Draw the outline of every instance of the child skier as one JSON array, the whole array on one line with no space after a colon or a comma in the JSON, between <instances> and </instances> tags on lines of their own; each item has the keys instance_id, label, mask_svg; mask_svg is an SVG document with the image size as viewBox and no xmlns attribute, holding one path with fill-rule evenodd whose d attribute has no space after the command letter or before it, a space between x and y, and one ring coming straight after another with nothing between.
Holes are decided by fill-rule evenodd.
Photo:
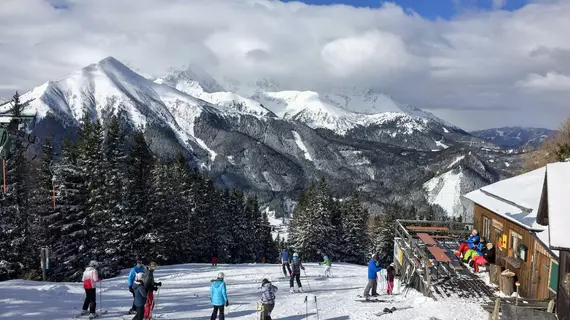
<instances>
[{"instance_id":1,"label":"child skier","mask_svg":"<svg viewBox=\"0 0 570 320\"><path fill-rule=\"evenodd\" d=\"M212 267L213 266L217 266L218 261L217 254L213 254L211 260Z\"/></svg>"},{"instance_id":2,"label":"child skier","mask_svg":"<svg viewBox=\"0 0 570 320\"><path fill-rule=\"evenodd\" d=\"M320 264L324 265L324 276L326 277L330 277L331 275L330 268L331 270L332 263L328 256L325 255L324 257L324 261L321 263Z\"/></svg>"},{"instance_id":3,"label":"child skier","mask_svg":"<svg viewBox=\"0 0 570 320\"><path fill-rule=\"evenodd\" d=\"M95 312L96 308L96 283L101 280L96 269L98 265L98 261L90 261L88 266L84 271L82 279L86 295L83 305L81 315L85 315L88 314L88 306L89 308L89 319L92 319L98 317L98 314Z\"/></svg>"},{"instance_id":4,"label":"child skier","mask_svg":"<svg viewBox=\"0 0 570 320\"><path fill-rule=\"evenodd\" d=\"M283 272L285 276L288 276L286 269L289 273L289 275L291 274L291 270L289 260L289 254L287 250L287 249L284 248L280 255L280 258L282 265Z\"/></svg>"},{"instance_id":5,"label":"child skier","mask_svg":"<svg viewBox=\"0 0 570 320\"><path fill-rule=\"evenodd\" d=\"M132 288L136 280L136 277L138 273L144 274L145 267L142 262L141 260L137 260L136 264L130 271L128 281L129 290L130 292L133 296L133 303L131 308L129 311L130 314L134 314L136 313L135 302L135 292L133 288Z\"/></svg>"},{"instance_id":6,"label":"child skier","mask_svg":"<svg viewBox=\"0 0 570 320\"><path fill-rule=\"evenodd\" d=\"M137 273L135 282L131 285L135 296L134 303L135 311L136 315L134 316L132 320L143 320L144 314L144 309L147 297L147 292L145 288L143 280L145 273Z\"/></svg>"},{"instance_id":7,"label":"child skier","mask_svg":"<svg viewBox=\"0 0 570 320\"><path fill-rule=\"evenodd\" d=\"M157 262L151 262L149 266L145 272L144 283L146 293L147 291L147 296L144 311L144 318L146 319L150 318L155 305L154 304L154 291L157 291L162 284L161 282L156 283L154 280L154 272L157 267Z\"/></svg>"},{"instance_id":8,"label":"child skier","mask_svg":"<svg viewBox=\"0 0 570 320\"><path fill-rule=\"evenodd\" d=\"M211 280L211 289L210 287L211 302L213 306L213 311L211 316L211 320L216 320L219 311L219 316L220 320L225 320L224 310L224 306L227 307L229 306L229 301L227 295L226 285L224 281L224 273L220 272L217 277L217 279Z\"/></svg>"},{"instance_id":9,"label":"child skier","mask_svg":"<svg viewBox=\"0 0 570 320\"><path fill-rule=\"evenodd\" d=\"M262 320L271 320L271 312L273 311L275 304L275 294L279 289L271 283L268 279L263 279L262 284L260 288L261 296L261 301L263 309L262 314Z\"/></svg>"},{"instance_id":10,"label":"child skier","mask_svg":"<svg viewBox=\"0 0 570 320\"><path fill-rule=\"evenodd\" d=\"M290 292L294 294L294 280L296 280L299 292L303 292L302 285L300 281L300 278L301 270L305 270L305 269L301 262L298 258L298 254L294 252L293 256L292 265L292 272L290 278Z\"/></svg>"},{"instance_id":11,"label":"child skier","mask_svg":"<svg viewBox=\"0 0 570 320\"><path fill-rule=\"evenodd\" d=\"M387 269L387 274L386 278L387 284L387 294L392 294L394 286L395 271L394 264L395 263L391 263L389 267Z\"/></svg>"}]
</instances>

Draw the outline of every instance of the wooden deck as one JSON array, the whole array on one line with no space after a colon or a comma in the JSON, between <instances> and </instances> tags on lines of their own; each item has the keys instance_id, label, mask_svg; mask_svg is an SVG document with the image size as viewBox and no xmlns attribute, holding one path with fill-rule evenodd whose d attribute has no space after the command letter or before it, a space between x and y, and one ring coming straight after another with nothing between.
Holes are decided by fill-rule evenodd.
<instances>
[{"instance_id":1,"label":"wooden deck","mask_svg":"<svg viewBox=\"0 0 570 320\"><path fill-rule=\"evenodd\" d=\"M417 232L434 231L449 231L449 228L447 227L427 226L407 226L406 228L411 231Z\"/></svg>"},{"instance_id":2,"label":"wooden deck","mask_svg":"<svg viewBox=\"0 0 570 320\"><path fill-rule=\"evenodd\" d=\"M427 247L428 251L432 254L435 260L439 262L451 262L451 260L448 256L445 250L441 248L437 247Z\"/></svg>"}]
</instances>

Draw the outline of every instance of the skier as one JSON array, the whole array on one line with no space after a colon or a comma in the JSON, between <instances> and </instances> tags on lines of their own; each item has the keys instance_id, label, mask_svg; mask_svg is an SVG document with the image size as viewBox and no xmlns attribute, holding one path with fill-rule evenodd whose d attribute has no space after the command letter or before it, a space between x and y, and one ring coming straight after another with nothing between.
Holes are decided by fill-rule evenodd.
<instances>
[{"instance_id":1,"label":"skier","mask_svg":"<svg viewBox=\"0 0 570 320\"><path fill-rule=\"evenodd\" d=\"M136 281L132 284L131 289L132 287L135 297L134 301L135 313L136 313L132 320L143 320L144 314L144 309L146 301L147 296L147 292L144 285L144 278L145 274L141 272L136 274Z\"/></svg>"},{"instance_id":2,"label":"skier","mask_svg":"<svg viewBox=\"0 0 570 320\"><path fill-rule=\"evenodd\" d=\"M303 292L302 285L300 279L301 270L305 270L305 269L301 262L298 258L298 254L294 252L293 256L292 265L292 270L290 278L290 292L294 294L294 280L296 280L299 292Z\"/></svg>"},{"instance_id":3,"label":"skier","mask_svg":"<svg viewBox=\"0 0 570 320\"><path fill-rule=\"evenodd\" d=\"M389 267L387 269L387 274L386 278L387 284L387 294L392 294L394 286L395 271L394 264L395 263L391 263Z\"/></svg>"},{"instance_id":4,"label":"skier","mask_svg":"<svg viewBox=\"0 0 570 320\"><path fill-rule=\"evenodd\" d=\"M128 281L129 290L133 296L133 304L130 310L129 311L130 314L134 314L136 313L135 302L135 292L133 288L132 287L135 282L137 274L141 273L144 274L145 268L141 260L137 260L136 264L130 271Z\"/></svg>"},{"instance_id":5,"label":"skier","mask_svg":"<svg viewBox=\"0 0 570 320\"><path fill-rule=\"evenodd\" d=\"M324 276L326 277L330 277L331 275L330 268L331 270L332 263L328 256L325 255L323 258L325 260L321 263L318 264L320 265L324 265Z\"/></svg>"},{"instance_id":6,"label":"skier","mask_svg":"<svg viewBox=\"0 0 570 320\"><path fill-rule=\"evenodd\" d=\"M86 269L83 274L82 280L86 295L83 305L81 315L84 315L88 314L88 306L89 308L89 320L99 316L95 311L96 309L96 282L102 281L101 280L96 269L98 265L97 261L92 260Z\"/></svg>"},{"instance_id":7,"label":"skier","mask_svg":"<svg viewBox=\"0 0 570 320\"><path fill-rule=\"evenodd\" d=\"M255 253L253 253L252 256L252 260L253 260L252 264L256 264L257 257Z\"/></svg>"},{"instance_id":8,"label":"skier","mask_svg":"<svg viewBox=\"0 0 570 320\"><path fill-rule=\"evenodd\" d=\"M219 311L219 316L220 320L225 320L224 310L224 306L227 307L229 306L229 301L227 296L226 285L224 281L224 272L219 272L217 278L218 279L211 280L211 289L210 287L211 302L213 306L213 311L211 316L211 320L216 320Z\"/></svg>"},{"instance_id":9,"label":"skier","mask_svg":"<svg viewBox=\"0 0 570 320\"><path fill-rule=\"evenodd\" d=\"M160 288L162 284L161 282L156 283L154 280L154 272L157 267L157 262L151 262L148 267L145 271L145 275L143 280L145 288L147 295L144 312L144 318L146 319L150 318L151 313L154 308L154 291L157 291L159 286Z\"/></svg>"},{"instance_id":10,"label":"skier","mask_svg":"<svg viewBox=\"0 0 570 320\"><path fill-rule=\"evenodd\" d=\"M377 272L381 271L382 269L381 267L377 265L379 260L377 254L373 254L371 260L369 261L368 268L368 283L366 287L365 288L363 296L367 299L369 298L370 294L370 290L372 290L372 296L375 297L379 295L377 292Z\"/></svg>"},{"instance_id":11,"label":"skier","mask_svg":"<svg viewBox=\"0 0 570 320\"><path fill-rule=\"evenodd\" d=\"M275 304L275 294L279 289L271 283L268 279L263 279L260 289L261 295L261 302L263 307L262 316L262 320L271 320L271 312L273 311Z\"/></svg>"},{"instance_id":12,"label":"skier","mask_svg":"<svg viewBox=\"0 0 570 320\"><path fill-rule=\"evenodd\" d=\"M291 272L291 268L290 267L288 251L284 248L280 255L280 259L282 263L282 267L284 275L287 276L288 276L286 269L288 270L290 276Z\"/></svg>"},{"instance_id":13,"label":"skier","mask_svg":"<svg viewBox=\"0 0 570 320\"><path fill-rule=\"evenodd\" d=\"M218 261L217 254L214 253L212 256L211 260L212 266L217 266Z\"/></svg>"}]
</instances>

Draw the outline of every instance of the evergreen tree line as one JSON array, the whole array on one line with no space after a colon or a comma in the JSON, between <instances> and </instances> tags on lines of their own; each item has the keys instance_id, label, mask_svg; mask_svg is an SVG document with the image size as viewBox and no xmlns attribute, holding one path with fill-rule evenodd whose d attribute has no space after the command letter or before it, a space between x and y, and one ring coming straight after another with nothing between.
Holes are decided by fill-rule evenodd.
<instances>
[{"instance_id":1,"label":"evergreen tree line","mask_svg":"<svg viewBox=\"0 0 570 320\"><path fill-rule=\"evenodd\" d=\"M220 190L214 186L209 176L191 167L183 157L164 163L153 157L142 130L138 129L128 136L123 131L117 118L112 116L105 126L84 117L76 142L65 141L59 154L55 154L51 136L42 142L42 154L34 160L28 160L25 155L25 144L16 143L7 162L6 193L0 193L0 280L21 277L35 279L41 274L39 253L42 246L51 249L49 279L59 281L78 281L89 260L100 261L102 275L108 277L116 274L123 268L130 267L138 259L168 264L209 261L216 254L220 262L235 263L250 262L254 255L270 262L279 256L277 244L273 239L267 216L261 213L257 199L245 196L240 190Z\"/></svg>"},{"instance_id":2,"label":"evergreen tree line","mask_svg":"<svg viewBox=\"0 0 570 320\"><path fill-rule=\"evenodd\" d=\"M289 226L289 240L288 244L280 243L281 248L288 246L290 250L297 252L306 261L319 261L324 254L335 261L362 264L366 264L374 253L378 254L382 264L386 265L393 261L394 251L395 224L397 219L446 220L450 218L436 214L437 208L432 206L419 210L413 206L406 206L393 202L385 203L382 207L382 214L374 216L371 220L369 212L365 209L359 196L355 195L347 199L335 199L325 181L323 180L313 184L300 195Z\"/></svg>"}]
</instances>

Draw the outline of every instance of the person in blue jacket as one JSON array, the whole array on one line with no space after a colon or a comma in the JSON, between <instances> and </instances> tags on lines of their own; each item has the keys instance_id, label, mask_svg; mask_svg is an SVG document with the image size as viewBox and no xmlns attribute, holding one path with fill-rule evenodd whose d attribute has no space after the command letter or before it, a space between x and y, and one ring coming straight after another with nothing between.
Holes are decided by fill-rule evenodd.
<instances>
[{"instance_id":1,"label":"person in blue jacket","mask_svg":"<svg viewBox=\"0 0 570 320\"><path fill-rule=\"evenodd\" d=\"M133 289L133 286L136 280L136 275L140 273L144 273L145 269L145 268L141 260L138 260L135 266L131 269L129 273L128 282L129 290L133 296L133 303L132 307L129 311L130 314L135 314L136 312L135 301L134 302L135 296L135 289Z\"/></svg>"},{"instance_id":2,"label":"person in blue jacket","mask_svg":"<svg viewBox=\"0 0 570 320\"><path fill-rule=\"evenodd\" d=\"M224 310L224 306L227 307L229 306L229 303L226 290L226 285L224 281L224 272L219 272L217 279L212 280L210 291L211 298L211 302L213 306L213 311L211 316L211 320L216 320L219 311L219 316L220 320L225 320Z\"/></svg>"},{"instance_id":3,"label":"person in blue jacket","mask_svg":"<svg viewBox=\"0 0 570 320\"><path fill-rule=\"evenodd\" d=\"M379 263L379 259L377 255L378 254L374 254L373 253L372 258L369 262L368 267L368 283L364 291L364 297L367 298L370 296L370 290L372 290L372 295L373 297L378 296L377 289L377 272L381 271L383 269L377 264Z\"/></svg>"},{"instance_id":4,"label":"person in blue jacket","mask_svg":"<svg viewBox=\"0 0 570 320\"><path fill-rule=\"evenodd\" d=\"M289 272L289 276L291 274L291 270L290 266L289 257L287 249L284 248L280 255L280 259L282 263L283 272L285 276L288 276L287 271Z\"/></svg>"},{"instance_id":5,"label":"person in blue jacket","mask_svg":"<svg viewBox=\"0 0 570 320\"><path fill-rule=\"evenodd\" d=\"M146 302L147 296L147 292L145 288L143 280L144 278L144 273L136 273L136 280L131 287L133 289L135 297L134 300L134 305L136 309L136 313L132 320L144 320L144 307Z\"/></svg>"}]
</instances>

